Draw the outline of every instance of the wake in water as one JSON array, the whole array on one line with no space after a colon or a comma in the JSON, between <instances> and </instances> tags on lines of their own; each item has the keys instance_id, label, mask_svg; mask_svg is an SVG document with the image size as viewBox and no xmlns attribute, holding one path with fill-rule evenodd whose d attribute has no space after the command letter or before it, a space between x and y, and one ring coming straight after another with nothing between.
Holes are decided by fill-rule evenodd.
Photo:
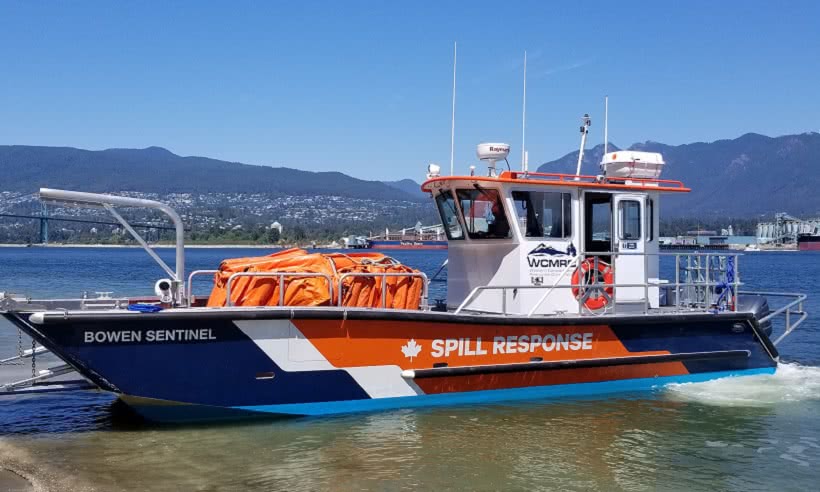
<instances>
[{"instance_id":1,"label":"wake in water","mask_svg":"<svg viewBox=\"0 0 820 492\"><path fill-rule=\"evenodd\" d=\"M794 363L781 363L774 375L762 375L724 378L706 382L698 383L671 384L665 388L665 395L672 399L682 401L693 401L710 405L755 407L764 406L785 402L795 402L813 400L820 400L820 367L804 366Z\"/></svg>"}]
</instances>

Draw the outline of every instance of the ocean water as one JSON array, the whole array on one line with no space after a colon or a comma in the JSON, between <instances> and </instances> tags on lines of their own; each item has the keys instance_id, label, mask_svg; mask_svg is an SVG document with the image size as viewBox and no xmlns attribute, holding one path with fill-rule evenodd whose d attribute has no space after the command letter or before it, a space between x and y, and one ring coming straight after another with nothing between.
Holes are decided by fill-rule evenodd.
<instances>
[{"instance_id":1,"label":"ocean water","mask_svg":"<svg viewBox=\"0 0 820 492\"><path fill-rule=\"evenodd\" d=\"M292 418L206 426L162 426L142 424L109 395L83 392L46 396L0 397L0 468L14 469L45 490L509 490L817 490L820 483L820 342L820 253L760 253L746 253L739 266L748 290L799 291L808 293L809 320L779 346L783 362L775 375L725 379L705 383L676 385L650 393L622 394L606 397L402 410L324 418ZM79 296L82 292L113 291L115 295L151 294L153 284L163 273L142 251L129 249L82 249L0 248L0 289L39 296ZM215 268L222 258L264 254L264 250L188 249L188 270ZM398 251L392 255L433 275L446 256L446 252ZM0 320L0 358L16 352L17 331ZM25 375L29 366L0 367L0 379L14 371ZM430 297L443 297L444 284L435 282ZM161 250L161 256L173 262L173 250ZM207 293L205 280L194 290Z\"/></svg>"}]
</instances>

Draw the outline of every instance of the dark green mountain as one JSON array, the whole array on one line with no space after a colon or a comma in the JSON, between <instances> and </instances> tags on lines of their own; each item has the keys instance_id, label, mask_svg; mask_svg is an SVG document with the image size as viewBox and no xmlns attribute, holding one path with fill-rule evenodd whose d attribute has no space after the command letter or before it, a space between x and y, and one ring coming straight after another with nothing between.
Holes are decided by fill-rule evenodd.
<instances>
[{"instance_id":1,"label":"dark green mountain","mask_svg":"<svg viewBox=\"0 0 820 492\"><path fill-rule=\"evenodd\" d=\"M385 181L383 183L391 187L406 193L419 199L426 199L428 195L421 191L421 185L412 179L404 179L397 181Z\"/></svg>"},{"instance_id":2,"label":"dark green mountain","mask_svg":"<svg viewBox=\"0 0 820 492\"><path fill-rule=\"evenodd\" d=\"M252 193L294 195L336 195L345 197L418 201L418 193L410 194L381 182L360 180L338 172L311 172L281 167L256 166L201 157L181 157L157 146L144 149L113 149L93 151L64 147L20 146L0 146L0 191L36 192L39 187L46 187L95 192L137 191L163 194L177 192L208 193Z\"/></svg>"},{"instance_id":3,"label":"dark green mountain","mask_svg":"<svg viewBox=\"0 0 820 492\"><path fill-rule=\"evenodd\" d=\"M797 215L816 215L820 210L820 133L811 132L797 135L788 135L774 138L752 133L730 140L720 140L708 143L703 142L674 146L655 142L634 143L629 149L662 153L667 164L660 178L680 180L691 189L691 193L664 197L662 217L699 217L703 218L748 217L782 211ZM539 172L574 172L578 154L577 150L559 159L539 166ZM598 174L603 145L587 150L581 174Z\"/></svg>"}]
</instances>

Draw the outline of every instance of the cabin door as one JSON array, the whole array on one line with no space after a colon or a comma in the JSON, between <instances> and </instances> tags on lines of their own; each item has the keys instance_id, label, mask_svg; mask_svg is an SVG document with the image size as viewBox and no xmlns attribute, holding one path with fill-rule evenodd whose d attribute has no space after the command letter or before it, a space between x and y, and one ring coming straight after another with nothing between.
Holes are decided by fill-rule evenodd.
<instances>
[{"instance_id":1,"label":"cabin door","mask_svg":"<svg viewBox=\"0 0 820 492\"><path fill-rule=\"evenodd\" d=\"M614 194L612 211L613 221L612 242L613 252L617 253L614 259L614 275L616 284L646 284L646 274L647 262L645 246L645 204L645 195ZM646 295L646 290L642 287L616 287L615 294L616 302L644 302Z\"/></svg>"}]
</instances>

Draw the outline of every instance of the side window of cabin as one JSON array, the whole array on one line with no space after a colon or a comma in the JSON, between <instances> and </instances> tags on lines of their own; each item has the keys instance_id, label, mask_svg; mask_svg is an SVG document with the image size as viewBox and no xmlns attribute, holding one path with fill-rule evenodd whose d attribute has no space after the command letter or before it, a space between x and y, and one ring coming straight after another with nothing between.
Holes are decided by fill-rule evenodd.
<instances>
[{"instance_id":1,"label":"side window of cabin","mask_svg":"<svg viewBox=\"0 0 820 492\"><path fill-rule=\"evenodd\" d=\"M592 241L605 242L607 246L601 251L608 251L610 242L612 237L612 211L609 197L604 201L592 201L590 205L588 220L588 234Z\"/></svg>"},{"instance_id":2,"label":"side window of cabin","mask_svg":"<svg viewBox=\"0 0 820 492\"><path fill-rule=\"evenodd\" d=\"M459 220L454 198L451 192L448 190L439 194L436 198L437 207L444 227L449 240L456 240L464 238L462 226Z\"/></svg>"},{"instance_id":3,"label":"side window of cabin","mask_svg":"<svg viewBox=\"0 0 820 492\"><path fill-rule=\"evenodd\" d=\"M512 195L515 205L518 222L525 237L538 238L554 238L558 239L570 237L572 232L571 227L572 222L571 209L571 197L570 193L548 192L534 192L514 191Z\"/></svg>"},{"instance_id":4,"label":"side window of cabin","mask_svg":"<svg viewBox=\"0 0 820 492\"><path fill-rule=\"evenodd\" d=\"M457 190L457 197L464 216L464 223L467 233L471 239L497 239L510 237L510 226L504 210L503 201L498 191L493 189L476 188L476 189Z\"/></svg>"},{"instance_id":5,"label":"side window of cabin","mask_svg":"<svg viewBox=\"0 0 820 492\"><path fill-rule=\"evenodd\" d=\"M654 199L647 199L647 208L646 212L647 218L647 241L654 241Z\"/></svg>"},{"instance_id":6,"label":"side window of cabin","mask_svg":"<svg viewBox=\"0 0 820 492\"><path fill-rule=\"evenodd\" d=\"M619 202L620 226L620 240L639 240L641 236L641 226L640 205L639 201L629 200Z\"/></svg>"}]
</instances>

